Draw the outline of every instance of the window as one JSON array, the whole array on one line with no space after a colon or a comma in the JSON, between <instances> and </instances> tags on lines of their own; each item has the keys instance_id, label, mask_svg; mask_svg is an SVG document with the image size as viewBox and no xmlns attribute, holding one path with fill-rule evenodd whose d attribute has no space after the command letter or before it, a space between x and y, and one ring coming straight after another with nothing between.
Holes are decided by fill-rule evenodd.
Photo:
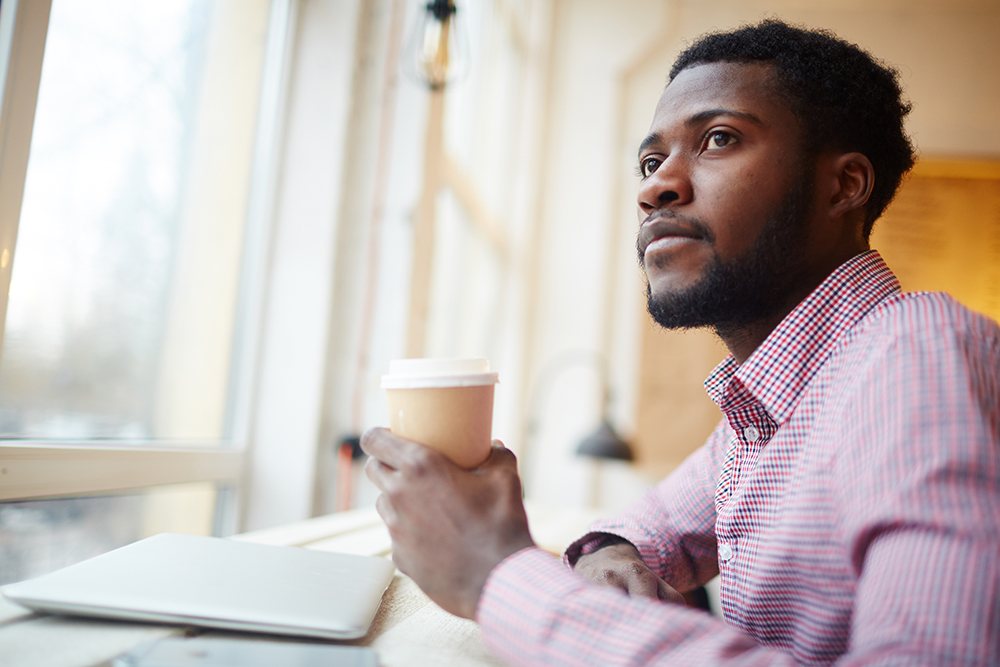
<instances>
[{"instance_id":1,"label":"window","mask_svg":"<svg viewBox=\"0 0 1000 667\"><path fill-rule=\"evenodd\" d=\"M61 553L86 557L172 525L188 532L219 532L218 507L231 506L246 440L247 400L259 300L253 290L261 270L266 170L261 168L273 139L275 88L280 80L288 2L266 0L178 0L166 3L136 3L125 0L53 0L4 2L0 14L0 38L7 61L3 119L5 135L0 182L0 201L18 200L3 211L0 289L7 296L5 313L0 301L0 494L0 518L0 561L38 563L45 547L79 540ZM112 516L101 531L79 529L98 515ZM7 567L0 578L7 581L39 572ZM30 129L30 154L16 140ZM69 564L61 557L49 559L49 569ZM41 497L71 495L84 498L36 500ZM36 106L28 84L38 88Z\"/></svg>"}]
</instances>

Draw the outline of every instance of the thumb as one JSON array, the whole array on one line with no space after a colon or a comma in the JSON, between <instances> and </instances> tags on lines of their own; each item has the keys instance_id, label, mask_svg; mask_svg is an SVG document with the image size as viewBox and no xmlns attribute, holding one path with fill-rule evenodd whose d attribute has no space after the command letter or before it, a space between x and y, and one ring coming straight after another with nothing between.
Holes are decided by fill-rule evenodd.
<instances>
[{"instance_id":1,"label":"thumb","mask_svg":"<svg viewBox=\"0 0 1000 667\"><path fill-rule=\"evenodd\" d=\"M512 451L506 448L500 440L493 440L491 444L491 450L489 455L484 462L476 468L483 469L498 467L512 467L516 472L517 464L516 457Z\"/></svg>"}]
</instances>

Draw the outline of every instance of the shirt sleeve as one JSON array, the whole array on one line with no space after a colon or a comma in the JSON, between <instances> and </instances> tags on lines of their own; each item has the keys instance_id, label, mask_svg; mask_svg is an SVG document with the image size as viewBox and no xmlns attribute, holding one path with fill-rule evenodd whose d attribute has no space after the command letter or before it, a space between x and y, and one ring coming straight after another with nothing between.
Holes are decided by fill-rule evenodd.
<instances>
[{"instance_id":1,"label":"shirt sleeve","mask_svg":"<svg viewBox=\"0 0 1000 667\"><path fill-rule=\"evenodd\" d=\"M893 338L857 378L858 388L853 400L845 402L845 445L833 465L835 479L841 480L839 531L857 577L849 650L842 660L849 664L975 665L1000 664L1000 379L1000 334L993 323L977 318L964 327L938 322L933 336L909 326L907 335ZM867 406L880 406L877 415Z\"/></svg>"},{"instance_id":2,"label":"shirt sleeve","mask_svg":"<svg viewBox=\"0 0 1000 667\"><path fill-rule=\"evenodd\" d=\"M563 667L590 665L664 665L709 664L778 666L795 664L788 655L762 646L720 619L705 612L642 597L629 597L617 589L586 582L554 557L537 548L529 548L510 556L494 569L486 583L477 612L484 642L491 653L511 666L557 665Z\"/></svg>"},{"instance_id":3,"label":"shirt sleeve","mask_svg":"<svg viewBox=\"0 0 1000 667\"><path fill-rule=\"evenodd\" d=\"M620 536L635 545L647 566L675 588L683 592L703 584L719 573L714 530L716 516L714 500L716 484L731 432L722 420L702 447L694 453L675 471L619 516L594 523L588 532L569 546L564 555L566 564L573 564L602 534Z\"/></svg>"}]
</instances>

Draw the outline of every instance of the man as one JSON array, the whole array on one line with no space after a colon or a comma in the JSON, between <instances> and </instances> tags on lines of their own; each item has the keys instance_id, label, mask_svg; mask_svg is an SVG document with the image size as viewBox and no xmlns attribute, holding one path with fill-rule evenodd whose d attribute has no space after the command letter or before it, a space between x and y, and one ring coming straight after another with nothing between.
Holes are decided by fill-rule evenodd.
<instances>
[{"instance_id":1,"label":"man","mask_svg":"<svg viewBox=\"0 0 1000 667\"><path fill-rule=\"evenodd\" d=\"M751 664L1000 665L1000 328L941 294L901 294L895 277L868 244L869 233L914 159L901 122L907 111L894 73L831 35L770 22L702 39L679 56L639 153L639 256L648 280L649 311L665 327L712 326L732 353L705 382L724 417L705 445L623 516L600 523L566 551L575 573L532 546L512 454L498 445L482 467L465 472L424 447L375 429L364 436L369 476L383 492L376 503L392 534L396 564L446 610L479 621L489 649L511 664ZM724 620L681 606L680 595L719 574Z\"/></svg>"}]
</instances>

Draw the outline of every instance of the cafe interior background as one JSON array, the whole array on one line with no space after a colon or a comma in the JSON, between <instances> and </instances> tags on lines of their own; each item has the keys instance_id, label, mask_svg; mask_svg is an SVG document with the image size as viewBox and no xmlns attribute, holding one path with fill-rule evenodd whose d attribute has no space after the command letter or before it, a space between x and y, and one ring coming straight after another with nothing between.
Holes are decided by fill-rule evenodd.
<instances>
[{"instance_id":1,"label":"cafe interior background","mask_svg":"<svg viewBox=\"0 0 1000 667\"><path fill-rule=\"evenodd\" d=\"M3 107L0 126L0 583L28 578L161 531L226 535L373 504L375 494L352 455L351 437L388 420L379 381L390 359L407 356L484 356L499 373L493 434L518 454L528 502L569 512L608 513L620 509L692 452L719 417L700 384L725 351L709 333L656 331L644 313L642 278L635 259L634 160L674 56L698 34L772 16L832 30L898 67L914 109L908 121L921 160L873 239L908 289L947 289L976 310L1000 317L1000 5L982 0L459 0L443 43L423 0L5 0L0 7ZM448 47L448 67L440 77L415 64L425 44Z\"/></svg>"}]
</instances>

